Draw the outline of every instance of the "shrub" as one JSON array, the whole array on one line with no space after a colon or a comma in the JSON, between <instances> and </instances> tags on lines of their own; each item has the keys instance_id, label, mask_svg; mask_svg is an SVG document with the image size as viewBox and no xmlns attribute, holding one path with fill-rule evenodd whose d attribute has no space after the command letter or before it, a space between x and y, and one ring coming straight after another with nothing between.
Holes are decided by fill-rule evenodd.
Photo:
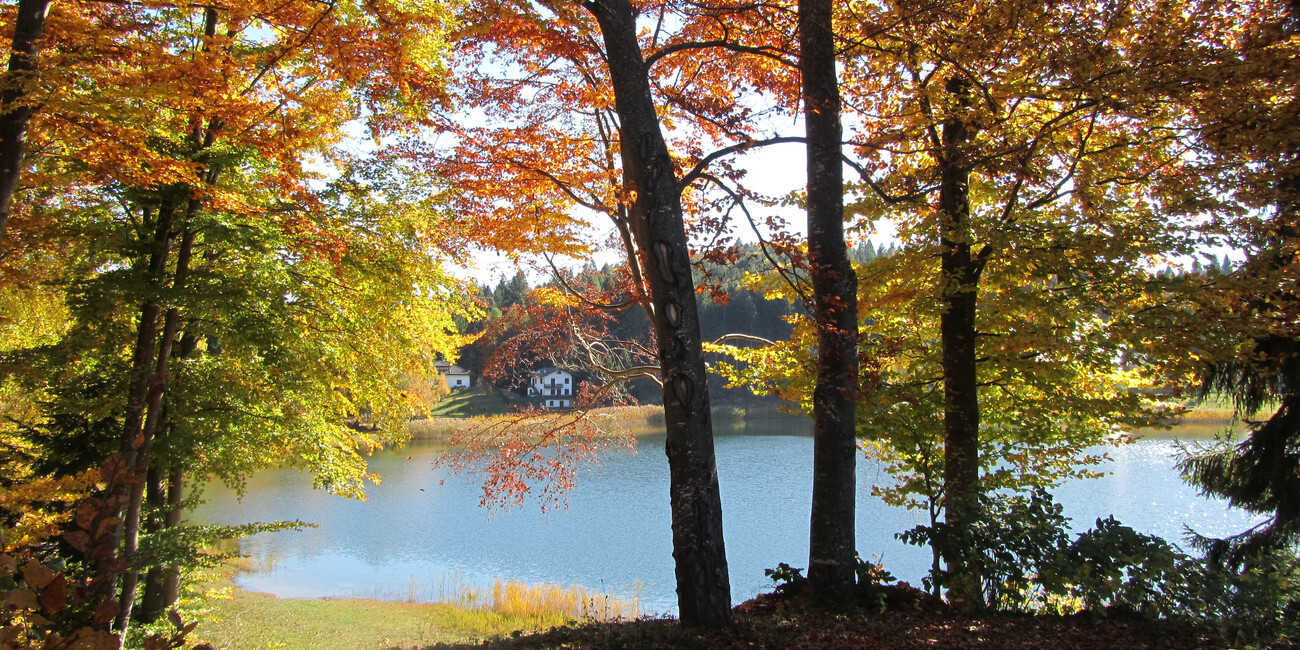
<instances>
[{"instance_id":1,"label":"shrub","mask_svg":"<svg viewBox=\"0 0 1300 650\"><path fill-rule=\"evenodd\" d=\"M1161 538L1139 533L1110 517L1096 520L1096 527L1081 534L1050 563L1043 567L1040 582L1048 594L1078 598L1086 611L1102 614L1110 609L1136 613L1152 618L1170 617L1177 613L1179 600L1176 596L1189 558Z\"/></svg>"},{"instance_id":2,"label":"shrub","mask_svg":"<svg viewBox=\"0 0 1300 650\"><path fill-rule=\"evenodd\" d=\"M1300 639L1300 558L1294 548L1273 551L1251 558L1240 568L1219 564L1207 557L1190 557L1162 538L1138 532L1110 517L1097 520L1095 526L1069 541L1065 531L1068 520L1046 491L1040 489L1029 495L982 495L970 538L981 579L987 606L1002 610L1068 614L1084 611L1098 617L1117 612L1146 618L1182 621L1210 630L1233 645L1257 646ZM942 555L968 551L942 521L934 526L918 526L897 536L910 544L933 544ZM926 578L926 586L945 586L950 576L940 568Z\"/></svg>"},{"instance_id":3,"label":"shrub","mask_svg":"<svg viewBox=\"0 0 1300 650\"><path fill-rule=\"evenodd\" d=\"M1035 609L1037 577L1052 565L1065 547L1068 539L1064 531L1069 521L1047 491L1040 488L1028 495L982 494L977 503L980 512L974 517L969 539L961 540L944 521L931 526L918 526L896 536L907 544L932 545L944 558L961 554L972 559L973 568L979 573L986 604L989 608L1013 611L1031 611ZM952 577L946 570L932 570L924 581L927 589L946 586ZM971 547L977 551L968 555Z\"/></svg>"},{"instance_id":4,"label":"shrub","mask_svg":"<svg viewBox=\"0 0 1300 650\"><path fill-rule=\"evenodd\" d=\"M855 555L856 593L855 604L865 610L879 612L885 608L886 585L894 582L895 578L879 564L862 560L860 555ZM808 580L803 574L803 569L792 567L785 563L781 563L774 569L765 569L764 574L775 583L774 593L790 597L800 597L805 593Z\"/></svg>"}]
</instances>

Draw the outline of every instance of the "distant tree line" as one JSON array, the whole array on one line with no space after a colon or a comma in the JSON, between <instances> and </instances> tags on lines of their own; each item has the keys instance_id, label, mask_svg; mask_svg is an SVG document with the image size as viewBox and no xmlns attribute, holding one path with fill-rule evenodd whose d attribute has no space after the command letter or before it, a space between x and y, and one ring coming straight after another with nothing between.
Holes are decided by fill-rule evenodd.
<instances>
[{"instance_id":1,"label":"distant tree line","mask_svg":"<svg viewBox=\"0 0 1300 650\"><path fill-rule=\"evenodd\" d=\"M531 345L510 346L511 359L493 358L507 341L517 341L531 328L535 333L557 326L526 309L537 302L531 295L535 289L563 290L552 277L532 286L522 270L509 277L502 276L494 286L478 285L473 298L480 304L482 317L471 321L459 316L457 323L461 333L481 337L460 349L456 362L470 372L476 383L485 381L494 388L521 390L527 385L529 372L547 366L564 366L583 382L602 381L591 368L584 368L581 355L571 349L568 356L557 354L553 338L535 336ZM696 281L706 289L701 296L699 309L702 340L710 341L729 335L743 335L774 341L789 340L802 307L801 303L774 295L768 285L770 264L757 243L738 243L730 249L729 262L697 261ZM606 332L616 339L645 346L653 344L650 325L643 309L610 310ZM590 264L569 275L568 281L601 296L615 291L624 281L625 267L606 264L600 267ZM712 373L708 386L724 405L763 404L775 408L786 401L755 393L747 386L727 387L727 380ZM898 249L894 242L877 244L865 239L848 251L851 261L858 266L895 253ZM662 393L650 382L641 378L614 392L610 399L630 396L642 404L662 403Z\"/></svg>"}]
</instances>

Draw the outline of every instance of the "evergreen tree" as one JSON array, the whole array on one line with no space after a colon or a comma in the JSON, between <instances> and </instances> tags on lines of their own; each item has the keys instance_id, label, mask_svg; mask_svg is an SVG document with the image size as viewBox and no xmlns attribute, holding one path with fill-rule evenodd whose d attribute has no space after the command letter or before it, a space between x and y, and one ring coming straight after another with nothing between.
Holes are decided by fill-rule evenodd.
<instances>
[{"instance_id":1,"label":"evergreen tree","mask_svg":"<svg viewBox=\"0 0 1300 650\"><path fill-rule=\"evenodd\" d=\"M1292 553L1300 542L1300 286L1300 150L1297 146L1297 111L1300 107L1300 70L1290 49L1282 56L1278 48L1300 37L1300 4L1292 2L1281 9L1281 20L1274 14L1261 14L1253 39L1218 47L1204 65L1202 79L1233 78L1233 91L1227 95L1210 87L1179 87L1179 98L1192 104L1203 124L1200 141L1205 176L1218 176L1219 187L1234 188L1221 213L1243 215L1226 222L1248 258L1199 300L1217 315L1225 343L1202 370L1202 394L1220 393L1232 398L1239 417L1251 418L1275 402L1278 410L1263 422L1249 422L1249 435L1236 445L1226 442L1192 453L1180 463L1185 475L1206 493L1229 499L1233 505L1266 517L1262 524L1225 539L1198 539L1214 557L1236 567L1280 549ZM1230 12L1222 20L1237 30L1240 16Z\"/></svg>"}]
</instances>

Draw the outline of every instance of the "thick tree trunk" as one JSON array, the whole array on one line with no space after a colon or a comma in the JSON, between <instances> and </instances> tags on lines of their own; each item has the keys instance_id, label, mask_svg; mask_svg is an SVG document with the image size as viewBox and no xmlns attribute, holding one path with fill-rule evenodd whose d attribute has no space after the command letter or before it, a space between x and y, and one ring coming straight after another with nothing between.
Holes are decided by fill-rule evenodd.
<instances>
[{"instance_id":1,"label":"thick tree trunk","mask_svg":"<svg viewBox=\"0 0 1300 650\"><path fill-rule=\"evenodd\" d=\"M835 47L830 0L800 0L799 5L800 64L802 76L807 143L808 199L807 208L808 242L818 335L818 373L813 395L814 465L810 537L809 578L814 602L823 607L851 608L855 584L855 470L856 450L855 411L858 380L856 277L848 258L843 229L843 191L841 145L840 99L835 64Z\"/></svg>"},{"instance_id":2,"label":"thick tree trunk","mask_svg":"<svg viewBox=\"0 0 1300 650\"><path fill-rule=\"evenodd\" d=\"M133 561L138 549L140 526L140 512L150 461L150 450L159 430L163 426L165 406L163 401L172 351L181 327L180 309L173 306L167 310L157 352L153 384L147 396L147 414L140 435L141 442L135 465L135 472L138 482L133 486L126 516L123 521L124 533L121 556L129 562ZM122 637L126 638L139 579L139 571L131 567L124 574L116 626ZM195 238L193 230L186 227L178 250L176 268L172 289L176 293L183 289L187 279ZM185 217L186 225L191 222L198 208L199 199L191 199Z\"/></svg>"},{"instance_id":3,"label":"thick tree trunk","mask_svg":"<svg viewBox=\"0 0 1300 650\"><path fill-rule=\"evenodd\" d=\"M944 413L945 517L956 537L956 548L948 549L945 559L948 571L953 574L948 593L950 602L962 609L977 609L983 604L980 577L969 562L974 549L969 540L971 519L975 514L979 492L979 411L977 387L976 338L976 310L981 266L972 254L969 185L970 170L962 149L972 136L971 130L958 119L944 123L939 206L941 263L939 289L943 306L940 324L945 409ZM962 83L949 82L948 92L963 93Z\"/></svg>"},{"instance_id":4,"label":"thick tree trunk","mask_svg":"<svg viewBox=\"0 0 1300 650\"><path fill-rule=\"evenodd\" d=\"M164 577L164 568L154 567L147 572L142 593L140 607L135 610L136 620L147 624L157 619L162 611L162 585ZM152 463L147 473L145 502L154 512L164 512L167 505L166 482L162 470L157 463ZM143 524L144 529L152 534L162 530L166 523L160 518L154 517Z\"/></svg>"},{"instance_id":5,"label":"thick tree trunk","mask_svg":"<svg viewBox=\"0 0 1300 650\"><path fill-rule=\"evenodd\" d=\"M635 238L646 266L663 380L670 482L674 556L681 623L687 627L722 628L730 625L730 593L705 370L700 339L697 306L677 181L650 92L648 71L638 42L634 11L628 0L599 0L584 4L600 23L621 126L620 142L624 179L636 197L630 211Z\"/></svg>"},{"instance_id":6,"label":"thick tree trunk","mask_svg":"<svg viewBox=\"0 0 1300 650\"><path fill-rule=\"evenodd\" d=\"M136 614L137 620L148 623L158 620L166 610L174 606L179 598L180 572L177 566L153 567L147 574L140 607ZM149 502L164 511L160 524L160 530L166 530L180 526L182 519L182 513L184 469L180 463L176 461L170 468L165 482L159 478L156 493L154 482L150 481L149 494L160 497L157 503L152 498Z\"/></svg>"},{"instance_id":7,"label":"thick tree trunk","mask_svg":"<svg viewBox=\"0 0 1300 650\"><path fill-rule=\"evenodd\" d=\"M3 251L4 238L13 198L21 173L25 150L26 133L35 108L23 101L28 91L27 87L37 68L50 0L19 0L7 75L0 98L0 251Z\"/></svg>"},{"instance_id":8,"label":"thick tree trunk","mask_svg":"<svg viewBox=\"0 0 1300 650\"><path fill-rule=\"evenodd\" d=\"M124 571L124 562L130 560L120 550L137 483L142 483L147 465L141 467L141 460L148 452L148 441L145 435L145 423L150 394L157 379L154 371L161 311L159 297L153 295L146 298L141 307L128 384L127 402L119 453L114 456L106 478L108 482L106 504L93 531L104 525L112 525L107 547L112 552L99 552L96 561L92 593L100 611L105 611L113 600L117 579ZM173 238L172 231L176 209L173 202L167 201L159 208L155 225L148 271L148 281L153 290L161 289ZM108 631L116 616L106 618L100 614L95 621L95 630ZM123 603L117 600L116 604L119 612Z\"/></svg>"}]
</instances>

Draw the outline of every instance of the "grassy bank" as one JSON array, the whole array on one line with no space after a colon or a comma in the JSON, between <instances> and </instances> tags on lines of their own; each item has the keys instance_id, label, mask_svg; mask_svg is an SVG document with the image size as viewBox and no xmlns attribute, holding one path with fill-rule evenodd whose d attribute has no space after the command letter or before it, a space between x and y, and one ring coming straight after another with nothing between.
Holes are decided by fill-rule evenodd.
<instances>
[{"instance_id":1,"label":"grassy bank","mask_svg":"<svg viewBox=\"0 0 1300 650\"><path fill-rule=\"evenodd\" d=\"M639 602L581 588L498 580L488 588L477 590L453 580L447 602L433 604L363 599L285 599L241 589L233 582L234 568L228 568L201 586L204 595L192 616L201 622L196 635L217 648L232 650L259 650L269 648L332 650L416 648L442 644L477 644L488 639L506 637L520 631L538 631L578 621L606 621L641 616Z\"/></svg>"},{"instance_id":2,"label":"grassy bank","mask_svg":"<svg viewBox=\"0 0 1300 650\"><path fill-rule=\"evenodd\" d=\"M360 600L284 600L237 590L221 611L228 620L201 626L198 633L218 648L239 649L281 648L323 650L344 649L443 650L474 647L519 650L562 648L635 648L639 650L785 648L850 649L867 648L968 648L977 647L1159 648L1180 649L1228 647L1207 630L1122 616L1104 617L1001 614L961 615L936 602L919 599L892 604L886 611L832 616L808 612L799 605L764 596L736 608L730 631L700 633L682 629L675 620L588 621L538 626L503 613L461 609L450 605L426 605Z\"/></svg>"},{"instance_id":3,"label":"grassy bank","mask_svg":"<svg viewBox=\"0 0 1300 650\"><path fill-rule=\"evenodd\" d=\"M497 391L486 390L481 387L473 387L465 389L455 389L430 407L430 417L435 418L462 418L502 414L509 412L510 408L505 399Z\"/></svg>"}]
</instances>

